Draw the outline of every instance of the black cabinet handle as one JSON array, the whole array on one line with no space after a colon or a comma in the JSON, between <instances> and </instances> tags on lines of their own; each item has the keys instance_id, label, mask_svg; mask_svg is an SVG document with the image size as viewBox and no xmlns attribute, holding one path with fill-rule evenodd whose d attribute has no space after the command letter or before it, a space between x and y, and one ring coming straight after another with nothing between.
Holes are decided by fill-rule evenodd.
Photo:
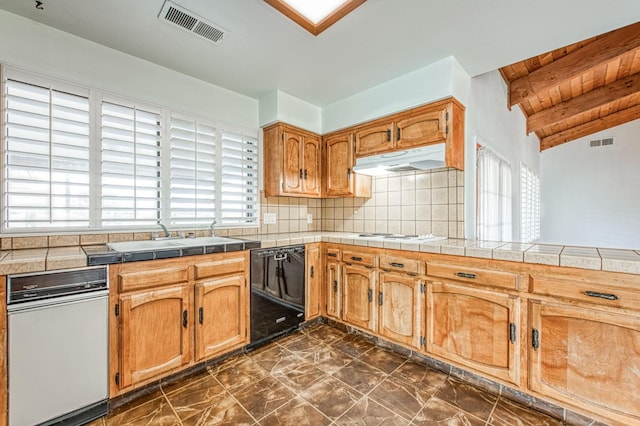
<instances>
[{"instance_id":1,"label":"black cabinet handle","mask_svg":"<svg viewBox=\"0 0 640 426\"><path fill-rule=\"evenodd\" d=\"M188 326L188 311L186 310L184 310L182 314L182 324L184 328L187 328Z\"/></svg>"},{"instance_id":2,"label":"black cabinet handle","mask_svg":"<svg viewBox=\"0 0 640 426\"><path fill-rule=\"evenodd\" d=\"M583 293L587 296L591 297L600 298L613 301L618 299L618 297L614 294L603 293L592 291L586 291Z\"/></svg>"},{"instance_id":3,"label":"black cabinet handle","mask_svg":"<svg viewBox=\"0 0 640 426\"><path fill-rule=\"evenodd\" d=\"M539 347L539 331L536 329L532 329L532 346L536 351Z\"/></svg>"},{"instance_id":4,"label":"black cabinet handle","mask_svg":"<svg viewBox=\"0 0 640 426\"><path fill-rule=\"evenodd\" d=\"M388 129L387 132L387 142L390 142L391 140L391 129Z\"/></svg>"},{"instance_id":5,"label":"black cabinet handle","mask_svg":"<svg viewBox=\"0 0 640 426\"><path fill-rule=\"evenodd\" d=\"M373 293L372 289L369 289L368 292L368 301L371 302L373 301Z\"/></svg>"},{"instance_id":6,"label":"black cabinet handle","mask_svg":"<svg viewBox=\"0 0 640 426\"><path fill-rule=\"evenodd\" d=\"M351 255L351 260L356 261L361 261L363 260L362 257L352 256Z\"/></svg>"},{"instance_id":7,"label":"black cabinet handle","mask_svg":"<svg viewBox=\"0 0 640 426\"><path fill-rule=\"evenodd\" d=\"M400 140L401 138L401 130L398 126L397 131L396 140Z\"/></svg>"},{"instance_id":8,"label":"black cabinet handle","mask_svg":"<svg viewBox=\"0 0 640 426\"><path fill-rule=\"evenodd\" d=\"M404 268L405 265L401 263L393 262L391 262L390 265L397 268Z\"/></svg>"},{"instance_id":9,"label":"black cabinet handle","mask_svg":"<svg viewBox=\"0 0 640 426\"><path fill-rule=\"evenodd\" d=\"M379 292L378 297L378 303L381 307L383 304L383 293L381 292Z\"/></svg>"},{"instance_id":10,"label":"black cabinet handle","mask_svg":"<svg viewBox=\"0 0 640 426\"><path fill-rule=\"evenodd\" d=\"M310 268L310 277L313 278L314 276L314 268L313 264Z\"/></svg>"},{"instance_id":11,"label":"black cabinet handle","mask_svg":"<svg viewBox=\"0 0 640 426\"><path fill-rule=\"evenodd\" d=\"M351 168L348 168L347 171L347 175L348 179L351 179L351 175L352 173Z\"/></svg>"},{"instance_id":12,"label":"black cabinet handle","mask_svg":"<svg viewBox=\"0 0 640 426\"><path fill-rule=\"evenodd\" d=\"M456 276L463 278L474 279L476 278L476 275L471 273L458 272L457 274L456 272Z\"/></svg>"},{"instance_id":13,"label":"black cabinet handle","mask_svg":"<svg viewBox=\"0 0 640 426\"><path fill-rule=\"evenodd\" d=\"M509 326L509 338L511 343L515 343L516 341L516 326L514 323L510 323Z\"/></svg>"},{"instance_id":14,"label":"black cabinet handle","mask_svg":"<svg viewBox=\"0 0 640 426\"><path fill-rule=\"evenodd\" d=\"M199 323L202 324L203 324L203 307L200 307L199 310L198 314L199 316Z\"/></svg>"},{"instance_id":15,"label":"black cabinet handle","mask_svg":"<svg viewBox=\"0 0 640 426\"><path fill-rule=\"evenodd\" d=\"M308 174L308 173L307 169L304 169L304 180L307 180Z\"/></svg>"},{"instance_id":16,"label":"black cabinet handle","mask_svg":"<svg viewBox=\"0 0 640 426\"><path fill-rule=\"evenodd\" d=\"M303 177L303 170L301 169L299 169L299 178L302 179Z\"/></svg>"},{"instance_id":17,"label":"black cabinet handle","mask_svg":"<svg viewBox=\"0 0 640 426\"><path fill-rule=\"evenodd\" d=\"M332 257L337 257L337 254L335 253L327 253L327 256Z\"/></svg>"},{"instance_id":18,"label":"black cabinet handle","mask_svg":"<svg viewBox=\"0 0 640 426\"><path fill-rule=\"evenodd\" d=\"M333 283L333 291L336 292L338 291L338 284L337 280L334 280Z\"/></svg>"}]
</instances>

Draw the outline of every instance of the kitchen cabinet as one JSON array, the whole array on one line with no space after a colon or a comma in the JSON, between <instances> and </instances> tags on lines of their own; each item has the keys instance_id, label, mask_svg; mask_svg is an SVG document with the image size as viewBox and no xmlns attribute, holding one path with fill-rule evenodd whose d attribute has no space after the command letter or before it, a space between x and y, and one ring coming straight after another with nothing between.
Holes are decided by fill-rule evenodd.
<instances>
[{"instance_id":1,"label":"kitchen cabinet","mask_svg":"<svg viewBox=\"0 0 640 426\"><path fill-rule=\"evenodd\" d=\"M7 424L7 410L8 406L7 393L7 318L6 305L5 301L7 300L6 293L6 276L0 276L0 302L0 316L0 424Z\"/></svg>"},{"instance_id":2,"label":"kitchen cabinet","mask_svg":"<svg viewBox=\"0 0 640 426\"><path fill-rule=\"evenodd\" d=\"M247 314L249 310L248 303L248 283L245 272L245 255L233 253L227 253L209 261L195 264L195 361L199 362L216 356L245 345L248 340L248 329Z\"/></svg>"},{"instance_id":3,"label":"kitchen cabinet","mask_svg":"<svg viewBox=\"0 0 640 426\"><path fill-rule=\"evenodd\" d=\"M380 272L379 277L378 308L378 333L390 340L419 349L421 345L420 337L422 329L421 320L422 292L423 284L421 278L395 272Z\"/></svg>"},{"instance_id":4,"label":"kitchen cabinet","mask_svg":"<svg viewBox=\"0 0 640 426\"><path fill-rule=\"evenodd\" d=\"M372 331L376 331L376 305L373 301L376 290L376 272L372 269L360 265L344 264L342 270L342 319L346 322L358 327L364 328Z\"/></svg>"},{"instance_id":5,"label":"kitchen cabinet","mask_svg":"<svg viewBox=\"0 0 640 426\"><path fill-rule=\"evenodd\" d=\"M557 295L552 299L532 299L530 303L529 369L530 389L562 403L567 403L614 420L621 424L640 424L640 406L637 401L640 390L640 318L637 291L616 286L617 275L602 275L603 280L571 280L559 278L534 277L534 292L542 296L553 286Z\"/></svg>"},{"instance_id":6,"label":"kitchen cabinet","mask_svg":"<svg viewBox=\"0 0 640 426\"><path fill-rule=\"evenodd\" d=\"M191 349L190 338L192 333L189 319L192 296L187 285L183 283L158 289L146 290L120 296L119 301L119 338L120 355L119 376L119 386L123 388L178 370L189 363L191 359Z\"/></svg>"},{"instance_id":7,"label":"kitchen cabinet","mask_svg":"<svg viewBox=\"0 0 640 426\"><path fill-rule=\"evenodd\" d=\"M389 116L349 129L355 133L355 156L359 157L408 149L438 143L446 143L445 166L464 170L464 108L454 97L443 100Z\"/></svg>"},{"instance_id":8,"label":"kitchen cabinet","mask_svg":"<svg viewBox=\"0 0 640 426\"><path fill-rule=\"evenodd\" d=\"M321 315L322 291L322 283L321 250L319 243L307 245L305 254L306 286L305 293L306 297L305 306L305 320L314 319Z\"/></svg>"},{"instance_id":9,"label":"kitchen cabinet","mask_svg":"<svg viewBox=\"0 0 640 426\"><path fill-rule=\"evenodd\" d=\"M333 249L327 249L327 253L325 281L326 312L327 316L336 319L341 319L341 305L342 295L341 272L341 265L339 261L339 250Z\"/></svg>"},{"instance_id":10,"label":"kitchen cabinet","mask_svg":"<svg viewBox=\"0 0 640 426\"><path fill-rule=\"evenodd\" d=\"M328 197L346 196L367 197L371 197L371 176L357 174L353 172L353 167L355 163L353 133L338 133L322 139L325 147L325 167L324 172L325 186L324 195Z\"/></svg>"},{"instance_id":11,"label":"kitchen cabinet","mask_svg":"<svg viewBox=\"0 0 640 426\"><path fill-rule=\"evenodd\" d=\"M519 384L519 359L520 345L518 336L519 316L519 296L489 290L471 288L452 281L439 280L435 282L428 277L426 319L425 323L427 351L438 356L497 378L515 384Z\"/></svg>"},{"instance_id":12,"label":"kitchen cabinet","mask_svg":"<svg viewBox=\"0 0 640 426\"><path fill-rule=\"evenodd\" d=\"M264 129L263 140L264 160L263 164L264 172L264 186L266 196L298 196L316 198L321 197L321 140L319 136L285 124L278 123Z\"/></svg>"},{"instance_id":13,"label":"kitchen cabinet","mask_svg":"<svg viewBox=\"0 0 640 426\"><path fill-rule=\"evenodd\" d=\"M248 344L248 275L249 267L248 252L230 252L226 253L110 265L109 269L111 314L109 320L110 358L110 397L116 396L166 376L180 371L195 364Z\"/></svg>"}]
</instances>

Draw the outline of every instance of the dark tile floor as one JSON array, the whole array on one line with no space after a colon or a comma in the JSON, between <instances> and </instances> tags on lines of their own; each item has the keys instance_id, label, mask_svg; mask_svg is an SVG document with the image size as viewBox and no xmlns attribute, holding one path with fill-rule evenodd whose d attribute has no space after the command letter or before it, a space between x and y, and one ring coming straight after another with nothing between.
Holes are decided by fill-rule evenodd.
<instances>
[{"instance_id":1,"label":"dark tile floor","mask_svg":"<svg viewBox=\"0 0 640 426\"><path fill-rule=\"evenodd\" d=\"M359 336L344 333L327 325L317 324L247 354L232 358L191 379L165 387L153 394L119 408L108 416L95 422L90 426L137 425L296 425L450 425L562 425L562 422L466 384L442 373L375 346Z\"/></svg>"}]
</instances>

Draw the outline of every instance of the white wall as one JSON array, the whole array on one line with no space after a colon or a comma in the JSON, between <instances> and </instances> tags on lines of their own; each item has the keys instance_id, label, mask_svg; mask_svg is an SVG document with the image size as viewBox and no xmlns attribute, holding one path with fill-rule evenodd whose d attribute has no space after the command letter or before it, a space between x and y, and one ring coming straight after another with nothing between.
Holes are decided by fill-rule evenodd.
<instances>
[{"instance_id":1,"label":"white wall","mask_svg":"<svg viewBox=\"0 0 640 426\"><path fill-rule=\"evenodd\" d=\"M470 238L475 238L476 232L475 228L476 224L475 208L476 200L476 161L475 142L478 137L492 150L511 163L512 169L512 181L513 241L518 241L520 237L520 160L535 172L539 174L539 143L537 137L533 134L526 136L526 123L523 113L517 108L507 110L507 86L497 70L471 78L470 100L467 110L466 119L465 172L465 237Z\"/></svg>"},{"instance_id":2,"label":"white wall","mask_svg":"<svg viewBox=\"0 0 640 426\"><path fill-rule=\"evenodd\" d=\"M261 98L259 102L259 123L260 127L279 121L299 127L315 133L321 133L321 108L295 97L281 91L274 91Z\"/></svg>"},{"instance_id":3,"label":"white wall","mask_svg":"<svg viewBox=\"0 0 640 426\"><path fill-rule=\"evenodd\" d=\"M258 128L258 101L248 97L185 75L72 35L4 11L0 10L0 62L74 83L86 85L128 97L201 115L247 127Z\"/></svg>"},{"instance_id":4,"label":"white wall","mask_svg":"<svg viewBox=\"0 0 640 426\"><path fill-rule=\"evenodd\" d=\"M640 140L640 119L546 150L541 154L541 233L543 242L572 245L640 249ZM589 149L589 140L614 137L614 145Z\"/></svg>"},{"instance_id":5,"label":"white wall","mask_svg":"<svg viewBox=\"0 0 640 426\"><path fill-rule=\"evenodd\" d=\"M453 57L449 57L435 63L329 105L322 108L322 133L327 133L384 116L447 97L452 95L458 97L454 92L453 77L453 69L460 66ZM458 99L464 104L466 99ZM457 78L461 78L458 73ZM458 83L457 87L462 87Z\"/></svg>"}]
</instances>

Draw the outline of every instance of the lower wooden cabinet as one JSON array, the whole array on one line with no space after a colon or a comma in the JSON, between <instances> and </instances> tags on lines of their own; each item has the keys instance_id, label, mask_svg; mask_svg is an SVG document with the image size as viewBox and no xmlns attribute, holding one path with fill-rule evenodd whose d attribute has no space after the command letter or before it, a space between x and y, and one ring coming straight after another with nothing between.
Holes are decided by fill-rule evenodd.
<instances>
[{"instance_id":1,"label":"lower wooden cabinet","mask_svg":"<svg viewBox=\"0 0 640 426\"><path fill-rule=\"evenodd\" d=\"M398 273L392 273L380 272L379 277L378 308L378 334L398 343L418 348L421 346L421 333L422 329L421 316L422 297L421 289L424 288L420 278Z\"/></svg>"},{"instance_id":2,"label":"lower wooden cabinet","mask_svg":"<svg viewBox=\"0 0 640 426\"><path fill-rule=\"evenodd\" d=\"M480 372L517 385L519 381L520 340L518 336L519 325L519 297L494 290L487 290L472 288L452 282L428 281L427 303L425 327L426 333L426 351L462 366L469 367Z\"/></svg>"},{"instance_id":3,"label":"lower wooden cabinet","mask_svg":"<svg viewBox=\"0 0 640 426\"><path fill-rule=\"evenodd\" d=\"M244 273L214 278L196 283L195 290L196 321L195 326L195 358L197 362L213 357L245 344L248 332L248 327L246 315L248 302L248 297L247 281Z\"/></svg>"},{"instance_id":4,"label":"lower wooden cabinet","mask_svg":"<svg viewBox=\"0 0 640 426\"><path fill-rule=\"evenodd\" d=\"M313 319L321 315L322 291L322 282L321 251L319 243L315 243L306 245L305 257L306 269L305 320Z\"/></svg>"},{"instance_id":5,"label":"lower wooden cabinet","mask_svg":"<svg viewBox=\"0 0 640 426\"><path fill-rule=\"evenodd\" d=\"M336 319L341 319L341 304L342 296L341 273L341 266L339 262L335 260L328 260L326 265L325 280L326 284L325 286L326 312L327 316Z\"/></svg>"},{"instance_id":6,"label":"lower wooden cabinet","mask_svg":"<svg viewBox=\"0 0 640 426\"><path fill-rule=\"evenodd\" d=\"M530 305L531 328L530 345L530 389L560 401L574 405L616 420L622 424L640 424L640 403L638 399L640 392L640 317L606 312L568 305L534 301Z\"/></svg>"},{"instance_id":7,"label":"lower wooden cabinet","mask_svg":"<svg viewBox=\"0 0 640 426\"><path fill-rule=\"evenodd\" d=\"M120 348L119 385L124 388L136 383L177 370L191 361L191 329L189 319L191 311L191 292L187 285L179 285L155 290L150 290L121 296L119 300L119 344Z\"/></svg>"},{"instance_id":8,"label":"lower wooden cabinet","mask_svg":"<svg viewBox=\"0 0 640 426\"><path fill-rule=\"evenodd\" d=\"M376 305L373 301L376 290L376 274L375 270L360 266L344 264L342 274L342 319L347 322L355 326L375 331L376 329Z\"/></svg>"},{"instance_id":9,"label":"lower wooden cabinet","mask_svg":"<svg viewBox=\"0 0 640 426\"><path fill-rule=\"evenodd\" d=\"M111 265L109 270L111 286L110 301L113 314L110 318L110 397L116 396L183 369L194 364L248 344L248 322L249 318L248 287L249 260L247 252L231 252L217 254Z\"/></svg>"}]
</instances>

